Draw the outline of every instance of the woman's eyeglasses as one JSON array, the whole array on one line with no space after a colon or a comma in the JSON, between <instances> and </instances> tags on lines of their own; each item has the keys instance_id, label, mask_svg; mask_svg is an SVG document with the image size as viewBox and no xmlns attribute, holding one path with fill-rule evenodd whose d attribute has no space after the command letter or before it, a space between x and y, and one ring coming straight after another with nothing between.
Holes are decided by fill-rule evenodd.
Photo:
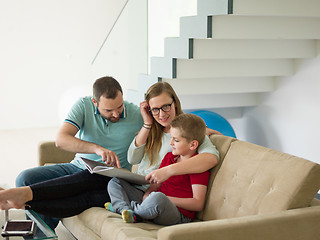
<instances>
[{"instance_id":1,"label":"woman's eyeglasses","mask_svg":"<svg viewBox=\"0 0 320 240\"><path fill-rule=\"evenodd\" d=\"M155 116L159 115L161 109L163 112L169 112L174 101L173 100L171 104L168 104L161 106L163 107L158 108L154 108L149 111L151 112L153 116Z\"/></svg>"}]
</instances>

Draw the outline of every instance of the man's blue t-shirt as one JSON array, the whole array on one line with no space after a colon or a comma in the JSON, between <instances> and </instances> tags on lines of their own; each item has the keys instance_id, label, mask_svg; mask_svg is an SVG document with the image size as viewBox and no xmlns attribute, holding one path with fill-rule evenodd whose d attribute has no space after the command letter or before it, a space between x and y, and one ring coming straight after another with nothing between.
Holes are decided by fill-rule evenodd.
<instances>
[{"instance_id":1,"label":"man's blue t-shirt","mask_svg":"<svg viewBox=\"0 0 320 240\"><path fill-rule=\"evenodd\" d=\"M93 103L90 97L85 97L80 99L74 104L65 121L72 124L79 129L79 138L85 141L94 143L99 145L116 153L120 161L121 167L131 170L131 164L128 163L127 158L127 151L134 137L142 127L143 121L139 107L124 100L124 108L123 113L119 121L114 123L103 118ZM102 162L101 156L95 154L77 153L72 163L85 170L85 166L80 157L85 157L85 158L97 161Z\"/></svg>"}]
</instances>

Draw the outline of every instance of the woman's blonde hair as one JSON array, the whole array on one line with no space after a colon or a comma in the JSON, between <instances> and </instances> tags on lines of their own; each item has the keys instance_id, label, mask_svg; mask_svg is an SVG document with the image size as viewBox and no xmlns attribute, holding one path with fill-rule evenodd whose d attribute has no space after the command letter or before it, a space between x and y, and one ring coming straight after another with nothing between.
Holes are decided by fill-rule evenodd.
<instances>
[{"instance_id":1,"label":"woman's blonde hair","mask_svg":"<svg viewBox=\"0 0 320 240\"><path fill-rule=\"evenodd\" d=\"M164 127L154 120L152 124L152 127L146 142L145 153L148 157L150 160L150 166L151 166L158 155L162 145L162 141L163 131ZM145 99L149 105L150 98L151 99L155 97L156 97L165 92L166 93L172 98L174 104L176 117L177 116L183 113L180 101L171 85L169 83L165 82L159 82L154 84L148 89L148 90L145 96Z\"/></svg>"}]
</instances>

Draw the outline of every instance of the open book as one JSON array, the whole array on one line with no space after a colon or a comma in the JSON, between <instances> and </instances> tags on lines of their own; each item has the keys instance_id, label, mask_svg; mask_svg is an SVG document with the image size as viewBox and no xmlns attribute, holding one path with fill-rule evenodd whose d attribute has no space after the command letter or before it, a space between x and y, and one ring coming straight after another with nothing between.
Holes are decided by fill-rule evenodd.
<instances>
[{"instance_id":1,"label":"open book","mask_svg":"<svg viewBox=\"0 0 320 240\"><path fill-rule=\"evenodd\" d=\"M145 180L145 176L130 172L129 170L115 167L110 167L108 166L104 163L98 162L81 157L82 161L84 162L86 167L91 174L96 173L102 175L104 175L110 177L117 177L123 179L127 181L135 184L142 185L149 184L149 182Z\"/></svg>"}]
</instances>

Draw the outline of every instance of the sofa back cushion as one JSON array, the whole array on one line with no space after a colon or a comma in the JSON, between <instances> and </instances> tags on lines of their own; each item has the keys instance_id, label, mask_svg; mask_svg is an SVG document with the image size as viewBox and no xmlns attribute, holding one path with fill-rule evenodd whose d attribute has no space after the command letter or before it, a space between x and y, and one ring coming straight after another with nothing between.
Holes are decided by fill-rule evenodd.
<instances>
[{"instance_id":1,"label":"sofa back cushion","mask_svg":"<svg viewBox=\"0 0 320 240\"><path fill-rule=\"evenodd\" d=\"M208 192L206 203L203 214L200 218L202 220L208 220L229 218L267 213L308 206L320 187L320 165L310 161L253 144L237 140L232 142L230 147L214 180Z\"/></svg>"},{"instance_id":2,"label":"sofa back cushion","mask_svg":"<svg viewBox=\"0 0 320 240\"><path fill-rule=\"evenodd\" d=\"M217 165L213 168L211 170L211 175L209 180L207 196L207 199L210 193L209 189L211 189L214 179L221 166L228 151L230 147L232 142L237 140L235 138L219 135L211 135L210 138L211 141L216 147L219 152L219 161ZM203 218L204 210L197 213L197 219L201 219Z\"/></svg>"}]
</instances>

